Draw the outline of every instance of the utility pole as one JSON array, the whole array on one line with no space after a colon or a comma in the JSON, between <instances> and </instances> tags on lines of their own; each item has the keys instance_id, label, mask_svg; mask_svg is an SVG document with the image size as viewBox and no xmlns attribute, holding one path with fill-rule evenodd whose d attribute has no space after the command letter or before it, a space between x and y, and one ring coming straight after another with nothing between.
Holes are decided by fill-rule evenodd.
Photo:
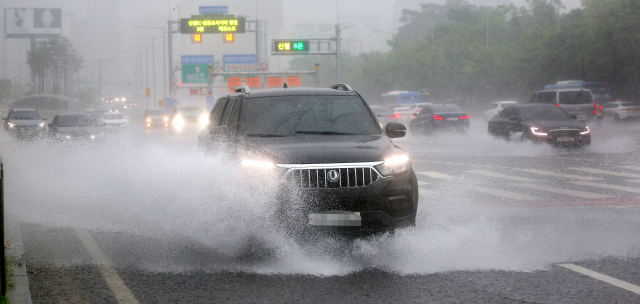
<instances>
[{"instance_id":1,"label":"utility pole","mask_svg":"<svg viewBox=\"0 0 640 304\"><path fill-rule=\"evenodd\" d=\"M339 0L336 0L337 22L335 29L336 33L336 59L337 79L337 83L341 83L341 35L340 37L341 31L339 21Z\"/></svg>"}]
</instances>

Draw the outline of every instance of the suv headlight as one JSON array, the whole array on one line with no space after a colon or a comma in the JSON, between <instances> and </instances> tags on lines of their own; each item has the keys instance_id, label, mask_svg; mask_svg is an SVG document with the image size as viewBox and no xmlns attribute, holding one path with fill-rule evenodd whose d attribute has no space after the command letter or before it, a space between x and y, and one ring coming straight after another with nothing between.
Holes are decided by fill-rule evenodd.
<instances>
[{"instance_id":1,"label":"suv headlight","mask_svg":"<svg viewBox=\"0 0 640 304\"><path fill-rule=\"evenodd\" d=\"M241 161L241 165L246 168L253 168L258 169L269 170L275 168L275 164L273 162L264 160L248 159L246 158Z\"/></svg>"},{"instance_id":2,"label":"suv headlight","mask_svg":"<svg viewBox=\"0 0 640 304\"><path fill-rule=\"evenodd\" d=\"M589 127L587 125L580 133L580 135L585 135L590 133Z\"/></svg>"},{"instance_id":3,"label":"suv headlight","mask_svg":"<svg viewBox=\"0 0 640 304\"><path fill-rule=\"evenodd\" d=\"M375 167L383 176L387 176L397 174L401 174L407 172L410 168L410 162L409 157L405 154L399 155L385 159L383 163Z\"/></svg>"},{"instance_id":4,"label":"suv headlight","mask_svg":"<svg viewBox=\"0 0 640 304\"><path fill-rule=\"evenodd\" d=\"M199 118L199 122L202 127L205 127L208 123L208 115L203 115Z\"/></svg>"},{"instance_id":5,"label":"suv headlight","mask_svg":"<svg viewBox=\"0 0 640 304\"><path fill-rule=\"evenodd\" d=\"M173 125L178 128L181 128L185 123L184 119L180 116L176 116L173 120Z\"/></svg>"},{"instance_id":6,"label":"suv headlight","mask_svg":"<svg viewBox=\"0 0 640 304\"><path fill-rule=\"evenodd\" d=\"M45 122L41 122L40 124L37 125L41 128L44 128L45 126Z\"/></svg>"},{"instance_id":7,"label":"suv headlight","mask_svg":"<svg viewBox=\"0 0 640 304\"><path fill-rule=\"evenodd\" d=\"M10 122L8 124L9 129L10 128L16 127L15 126L15 124Z\"/></svg>"},{"instance_id":8,"label":"suv headlight","mask_svg":"<svg viewBox=\"0 0 640 304\"><path fill-rule=\"evenodd\" d=\"M537 136L547 136L548 134L548 133L543 131L536 127L531 127L530 129L532 134L536 135Z\"/></svg>"}]
</instances>

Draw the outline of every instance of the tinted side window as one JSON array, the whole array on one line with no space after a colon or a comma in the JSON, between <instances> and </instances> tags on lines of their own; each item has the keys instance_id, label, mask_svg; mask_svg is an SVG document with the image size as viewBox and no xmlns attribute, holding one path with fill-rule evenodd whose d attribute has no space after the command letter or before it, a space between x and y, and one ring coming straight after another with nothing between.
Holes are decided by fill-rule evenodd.
<instances>
[{"instance_id":1,"label":"tinted side window","mask_svg":"<svg viewBox=\"0 0 640 304\"><path fill-rule=\"evenodd\" d=\"M538 94L533 94L529 101L527 102L530 103L535 103L536 101L536 95Z\"/></svg>"},{"instance_id":2,"label":"tinted side window","mask_svg":"<svg viewBox=\"0 0 640 304\"><path fill-rule=\"evenodd\" d=\"M235 103L236 103L237 98L235 98L229 100L223 110L221 123L218 125L227 125L229 121L230 113L231 113Z\"/></svg>"},{"instance_id":3,"label":"tinted side window","mask_svg":"<svg viewBox=\"0 0 640 304\"><path fill-rule=\"evenodd\" d=\"M610 104L607 104L603 107L606 108L614 108L618 106L619 105L612 103L608 103Z\"/></svg>"},{"instance_id":4,"label":"tinted side window","mask_svg":"<svg viewBox=\"0 0 640 304\"><path fill-rule=\"evenodd\" d=\"M419 116L422 115L427 115L431 112L431 108L430 107L426 107L424 108L419 112Z\"/></svg>"},{"instance_id":5,"label":"tinted side window","mask_svg":"<svg viewBox=\"0 0 640 304\"><path fill-rule=\"evenodd\" d=\"M536 103L553 104L557 103L556 102L556 92L538 92L537 95Z\"/></svg>"},{"instance_id":6,"label":"tinted side window","mask_svg":"<svg viewBox=\"0 0 640 304\"><path fill-rule=\"evenodd\" d=\"M227 98L221 98L219 99L218 99L214 107L211 111L209 118L209 120L213 126L218 126L219 124L221 115L225 106L227 102Z\"/></svg>"},{"instance_id":7,"label":"tinted side window","mask_svg":"<svg viewBox=\"0 0 640 304\"><path fill-rule=\"evenodd\" d=\"M563 91L559 92L559 104L589 104L593 103L592 97L590 91L579 90L581 91Z\"/></svg>"}]
</instances>

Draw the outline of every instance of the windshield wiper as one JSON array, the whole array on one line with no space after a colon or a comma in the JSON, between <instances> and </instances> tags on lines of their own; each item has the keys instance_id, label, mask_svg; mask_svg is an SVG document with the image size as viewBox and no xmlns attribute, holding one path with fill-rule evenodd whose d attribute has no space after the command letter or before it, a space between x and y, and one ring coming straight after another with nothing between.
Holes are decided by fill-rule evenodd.
<instances>
[{"instance_id":1,"label":"windshield wiper","mask_svg":"<svg viewBox=\"0 0 640 304\"><path fill-rule=\"evenodd\" d=\"M245 136L252 137L286 137L286 135L272 134L248 134Z\"/></svg>"},{"instance_id":2,"label":"windshield wiper","mask_svg":"<svg viewBox=\"0 0 640 304\"><path fill-rule=\"evenodd\" d=\"M362 135L360 134L350 133L344 132L324 131L296 131L295 134L308 134L327 135Z\"/></svg>"}]
</instances>

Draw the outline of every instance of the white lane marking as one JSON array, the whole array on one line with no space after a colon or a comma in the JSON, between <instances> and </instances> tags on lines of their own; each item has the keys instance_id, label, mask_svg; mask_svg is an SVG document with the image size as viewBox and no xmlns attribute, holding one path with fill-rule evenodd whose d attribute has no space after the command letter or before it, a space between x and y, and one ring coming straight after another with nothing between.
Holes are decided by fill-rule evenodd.
<instances>
[{"instance_id":1,"label":"white lane marking","mask_svg":"<svg viewBox=\"0 0 640 304\"><path fill-rule=\"evenodd\" d=\"M628 182L640 183L640 180L625 180Z\"/></svg>"},{"instance_id":2,"label":"white lane marking","mask_svg":"<svg viewBox=\"0 0 640 304\"><path fill-rule=\"evenodd\" d=\"M566 174L549 171L534 169L521 169L515 168L515 170L531 173L541 175L545 175L555 177L572 179L583 180L589 180L591 181L602 180L601 178L597 178L593 177L576 175L570 174Z\"/></svg>"},{"instance_id":3,"label":"white lane marking","mask_svg":"<svg viewBox=\"0 0 640 304\"><path fill-rule=\"evenodd\" d=\"M572 168L567 168L569 169L581 171L589 173L598 174L626 177L636 178L640 178L640 175L631 173L617 172L610 171L592 168L582 167L570 167Z\"/></svg>"},{"instance_id":4,"label":"white lane marking","mask_svg":"<svg viewBox=\"0 0 640 304\"><path fill-rule=\"evenodd\" d=\"M621 186L608 184L599 183L587 182L570 182L568 183L579 185L594 187L598 187L600 188L616 190L635 193L640 193L640 188L630 187Z\"/></svg>"},{"instance_id":5,"label":"white lane marking","mask_svg":"<svg viewBox=\"0 0 640 304\"><path fill-rule=\"evenodd\" d=\"M505 179L513 181L532 182L539 182L540 180L533 179L516 176L507 175L495 172L482 170L470 170L469 173L472 173L489 177Z\"/></svg>"},{"instance_id":6,"label":"white lane marking","mask_svg":"<svg viewBox=\"0 0 640 304\"><path fill-rule=\"evenodd\" d=\"M531 189L548 192L561 194L570 196L574 196L583 198L592 199L606 198L611 197L606 195L595 193L582 191L566 189L562 188L558 188L550 186L536 184L522 183L516 183L512 184L519 187Z\"/></svg>"},{"instance_id":7,"label":"white lane marking","mask_svg":"<svg viewBox=\"0 0 640 304\"><path fill-rule=\"evenodd\" d=\"M572 270L579 273L593 278L607 283L615 286L632 292L640 295L640 286L634 285L630 283L605 275L574 264L566 264L559 264L559 266Z\"/></svg>"},{"instance_id":8,"label":"white lane marking","mask_svg":"<svg viewBox=\"0 0 640 304\"><path fill-rule=\"evenodd\" d=\"M640 166L619 166L617 167L623 168L639 171L640 171Z\"/></svg>"},{"instance_id":9,"label":"white lane marking","mask_svg":"<svg viewBox=\"0 0 640 304\"><path fill-rule=\"evenodd\" d=\"M419 186L427 185L431 185L432 183L421 181L419 181L417 182Z\"/></svg>"},{"instance_id":10,"label":"white lane marking","mask_svg":"<svg viewBox=\"0 0 640 304\"><path fill-rule=\"evenodd\" d=\"M467 185L467 189L474 191L483 193L495 196L505 197L510 199L519 200L536 200L541 198L533 196L502 190L486 187L474 185Z\"/></svg>"},{"instance_id":11,"label":"white lane marking","mask_svg":"<svg viewBox=\"0 0 640 304\"><path fill-rule=\"evenodd\" d=\"M110 261L106 257L93 238L86 229L75 228L76 232L85 247L95 263L96 263L99 270L107 284L114 294L118 303L123 304L139 304L129 289L124 283Z\"/></svg>"},{"instance_id":12,"label":"white lane marking","mask_svg":"<svg viewBox=\"0 0 640 304\"><path fill-rule=\"evenodd\" d=\"M437 172L429 171L426 171L422 172L415 172L418 174L427 176L432 178L439 179L451 179L452 177L452 176L445 174Z\"/></svg>"},{"instance_id":13,"label":"white lane marking","mask_svg":"<svg viewBox=\"0 0 640 304\"><path fill-rule=\"evenodd\" d=\"M433 194L434 192L434 191L427 189L423 188L419 188L419 194Z\"/></svg>"}]
</instances>

